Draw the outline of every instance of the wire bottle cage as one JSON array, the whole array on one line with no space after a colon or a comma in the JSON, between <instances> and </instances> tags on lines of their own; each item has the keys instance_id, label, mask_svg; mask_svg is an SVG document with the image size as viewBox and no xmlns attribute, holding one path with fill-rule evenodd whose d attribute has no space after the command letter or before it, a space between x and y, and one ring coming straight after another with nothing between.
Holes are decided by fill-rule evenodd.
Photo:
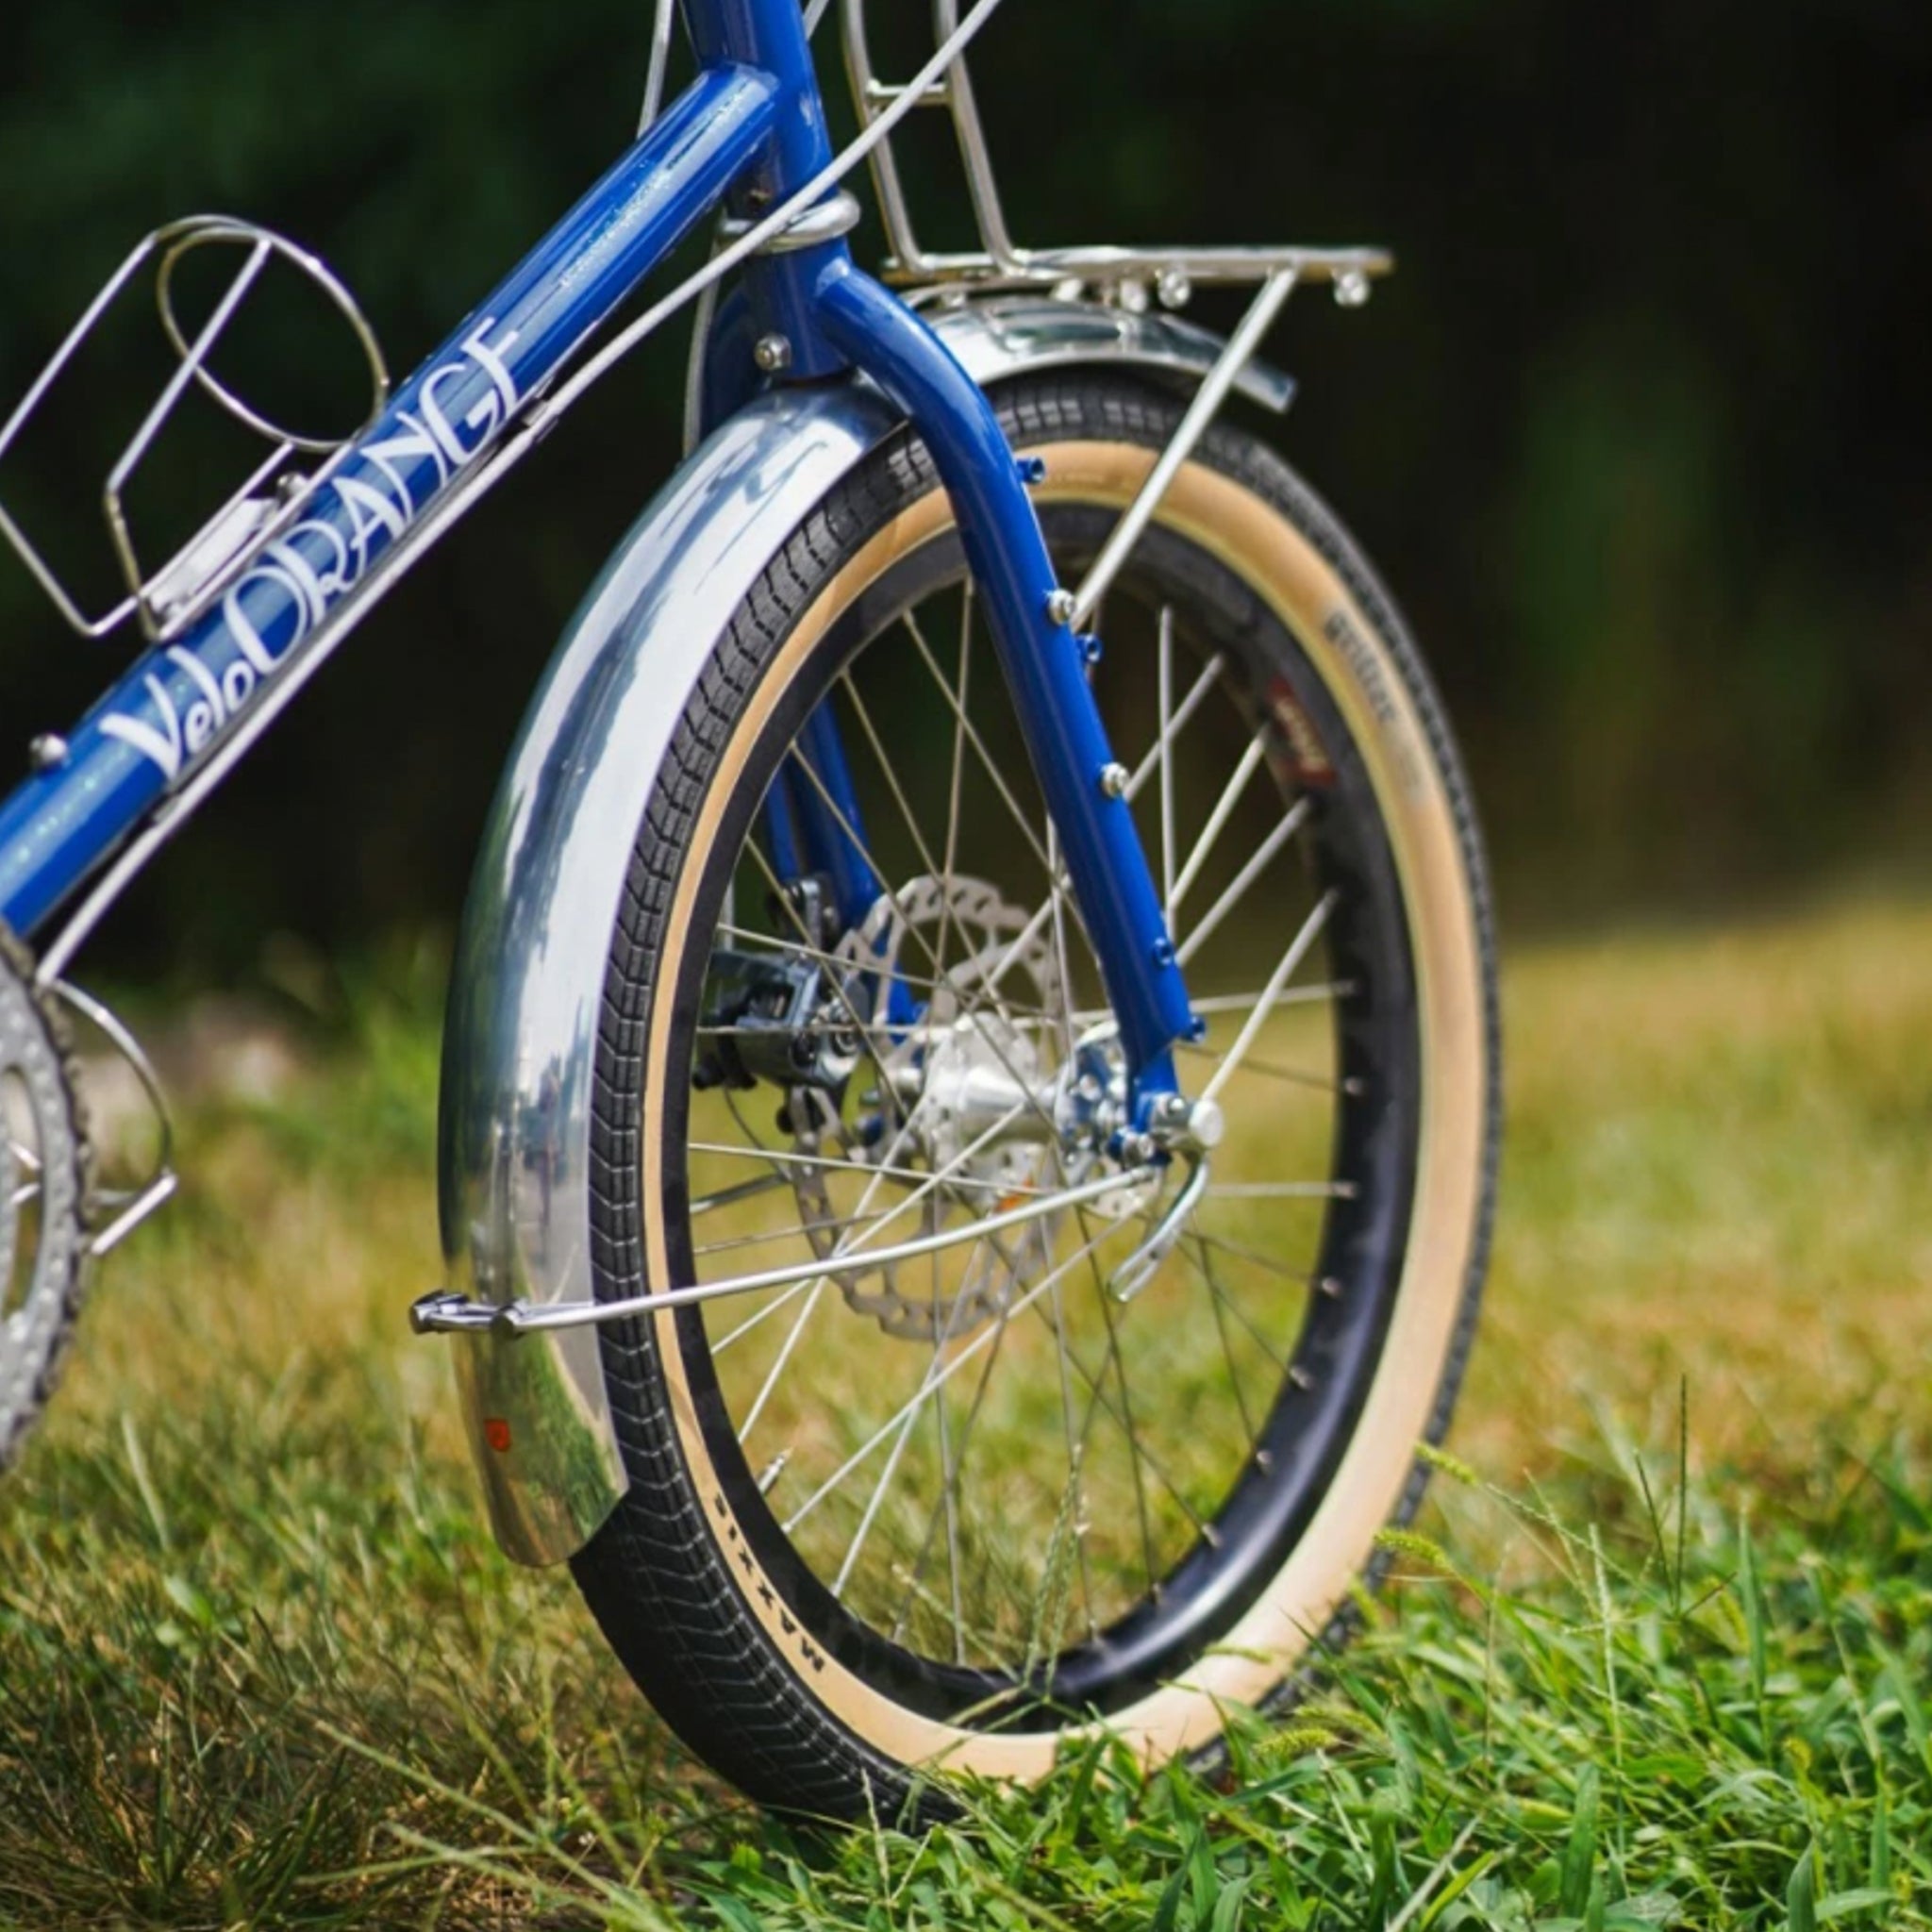
<instances>
[{"instance_id":1,"label":"wire bottle cage","mask_svg":"<svg viewBox=\"0 0 1932 1932\"><path fill-rule=\"evenodd\" d=\"M108 473L101 499L102 515L125 594L92 617L1 503L0 529L71 627L89 639L103 638L134 618L149 642L161 642L191 625L237 569L292 522L356 438L378 420L391 390L387 367L374 330L354 296L320 259L286 238L257 224L227 216L194 216L165 225L142 239L104 284L0 430L0 460L5 458L48 394L137 275L152 263L159 325L177 360L175 370ZM349 327L368 371L372 396L367 417L343 438L319 439L278 425L233 391L215 372L210 358L268 267L275 259L286 263L321 291ZM151 572L142 567L125 504L125 488L192 387L269 449L245 479L166 563ZM180 262L198 250L216 246L243 250L242 264L191 341L178 313L174 283ZM306 473L295 466L301 458L319 458Z\"/></svg>"}]
</instances>

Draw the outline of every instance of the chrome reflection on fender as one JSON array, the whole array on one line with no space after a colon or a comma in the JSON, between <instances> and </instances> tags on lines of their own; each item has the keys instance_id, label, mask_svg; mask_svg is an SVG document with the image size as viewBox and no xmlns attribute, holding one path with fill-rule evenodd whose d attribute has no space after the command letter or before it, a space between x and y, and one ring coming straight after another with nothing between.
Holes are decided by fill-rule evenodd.
<instances>
[{"instance_id":1,"label":"chrome reflection on fender","mask_svg":"<svg viewBox=\"0 0 1932 1932\"><path fill-rule=\"evenodd\" d=\"M474 1327L456 1338L465 1421L498 1540L512 1558L534 1566L566 1559L597 1530L628 1486L613 1432L595 1326L553 1326L543 1308L595 1301L590 1253L590 1118L599 1010L608 951L634 839L668 744L701 671L752 584L808 511L897 426L897 414L861 380L771 391L724 423L670 480L614 556L568 628L527 713L484 832L456 958L444 1044L438 1181L448 1301L528 1307L522 1337ZM1054 366L1127 364L1198 382L1224 346L1216 336L1169 316L1021 295L941 310L931 319L949 346L982 387ZM1280 411L1293 395L1290 378L1249 361L1236 384L1251 399Z\"/></svg>"}]
</instances>

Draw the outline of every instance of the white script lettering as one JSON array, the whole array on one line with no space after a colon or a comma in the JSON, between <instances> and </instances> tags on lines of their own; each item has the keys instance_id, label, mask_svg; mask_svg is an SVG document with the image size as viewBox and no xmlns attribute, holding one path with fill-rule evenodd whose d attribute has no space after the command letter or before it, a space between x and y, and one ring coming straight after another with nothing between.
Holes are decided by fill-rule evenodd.
<instances>
[{"instance_id":1,"label":"white script lettering","mask_svg":"<svg viewBox=\"0 0 1932 1932\"><path fill-rule=\"evenodd\" d=\"M382 439L366 441L317 492L308 514L265 547L221 596L222 625L192 648L172 643L162 652L162 675L149 669L141 677L153 715L111 710L101 719L99 728L158 766L168 789L178 783L188 763L219 739L288 658L363 580L380 556L408 532L424 505L486 447L515 411L522 398L506 356L520 337L513 328L491 340L496 319L488 316L463 339L458 358L431 368L417 386L416 409L393 409ZM438 394L474 382L480 372L488 385L458 417L466 441ZM430 463L435 478L419 495L409 486L408 464ZM165 674L170 669L185 677L192 691L178 700ZM301 546L319 542L326 556L318 559ZM244 592L257 590L256 609L244 608ZM268 639L285 631L287 640L273 649Z\"/></svg>"}]
</instances>

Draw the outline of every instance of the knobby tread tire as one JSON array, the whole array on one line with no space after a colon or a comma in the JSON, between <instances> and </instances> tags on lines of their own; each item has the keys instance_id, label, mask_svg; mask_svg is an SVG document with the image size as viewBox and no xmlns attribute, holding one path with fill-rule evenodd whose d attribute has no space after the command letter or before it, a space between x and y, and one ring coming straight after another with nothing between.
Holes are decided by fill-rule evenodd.
<instances>
[{"instance_id":1,"label":"knobby tread tire","mask_svg":"<svg viewBox=\"0 0 1932 1932\"><path fill-rule=\"evenodd\" d=\"M608 1640L660 1714L699 1757L761 1804L826 1818L928 1822L953 1811L944 1792L829 1716L767 1639L719 1550L683 1460L649 1324L633 1321L599 1331L616 1432L631 1485L607 1524L571 1563L575 1578ZM902 429L827 495L766 568L705 668L672 742L630 858L604 990L592 1104L591 1249L599 1299L641 1292L643 1242L641 1116L648 1008L664 958L665 921L708 777L749 693L812 596L885 521L938 481L924 445ZM1239 430L1213 425L1194 456L1282 511L1316 547L1355 595L1407 684L1445 784L1471 892L1480 955L1488 1078L1478 1216L1458 1316L1426 1432L1431 1444L1444 1436L1474 1333L1493 1204L1500 1101L1492 917L1474 808L1433 685L1389 596L1324 504L1273 451ZM1162 448L1183 407L1164 388L1073 370L1018 381L994 396L1010 441L1019 446L1074 436ZM1351 1635L1355 1613L1344 1607L1269 1703L1291 1700L1323 1654ZM1418 1457L1392 1521L1407 1522L1420 1504L1429 1470Z\"/></svg>"}]
</instances>

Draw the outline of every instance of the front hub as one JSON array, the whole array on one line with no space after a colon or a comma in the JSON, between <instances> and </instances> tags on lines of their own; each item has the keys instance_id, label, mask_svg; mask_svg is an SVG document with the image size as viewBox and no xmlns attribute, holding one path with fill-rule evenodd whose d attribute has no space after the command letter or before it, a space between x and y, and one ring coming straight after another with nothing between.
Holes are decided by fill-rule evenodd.
<instances>
[{"instance_id":1,"label":"front hub","mask_svg":"<svg viewBox=\"0 0 1932 1932\"><path fill-rule=\"evenodd\" d=\"M1066 1215L1057 1213L977 1241L972 1224L1108 1171L1128 1109L1124 1058L1115 1038L1069 1044L1069 994L1044 924L980 879L920 877L885 898L834 948L850 1005L864 1005L866 1054L842 1091L791 1081L780 1120L803 1158L791 1175L807 1234L826 1260L852 1259L829 1272L849 1305L893 1335L940 1346L974 1334L1051 1268ZM950 1232L958 1245L913 1263L866 1265L864 1250ZM1137 1210L1150 1191L1141 1179L1101 1200L1101 1219ZM891 1021L893 981L924 995L906 1024Z\"/></svg>"}]
</instances>

